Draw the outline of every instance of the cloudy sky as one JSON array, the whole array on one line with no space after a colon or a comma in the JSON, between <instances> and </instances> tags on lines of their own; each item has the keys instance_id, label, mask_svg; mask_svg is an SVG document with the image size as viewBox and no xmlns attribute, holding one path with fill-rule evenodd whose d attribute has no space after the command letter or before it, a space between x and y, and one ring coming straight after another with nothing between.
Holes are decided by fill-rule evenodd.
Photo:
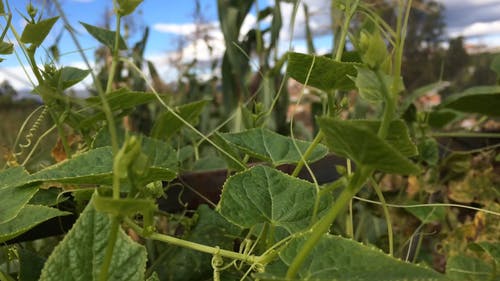
<instances>
[{"instance_id":1,"label":"cloudy sky","mask_svg":"<svg viewBox=\"0 0 500 281\"><path fill-rule=\"evenodd\" d=\"M136 27L132 37L129 41L129 45L133 45L141 35L143 27L149 26L151 30L146 52L146 57L152 60L159 69L161 75L167 79L175 76L175 71L170 65L171 59L182 59L189 62L193 57L203 60L221 56L224 49L222 33L218 30L216 0L200 0L203 20L209 36L208 41L213 49L208 49L206 43L203 39L192 40L195 29L193 22L194 0L183 0L179 1L165 0L145 0L135 18ZM494 46L500 46L500 0L440 0L445 6L445 19L447 26L447 35L452 36L462 35L469 38L471 42L488 44ZM60 0L72 24L78 32L78 37L90 58L98 44L94 39L87 35L78 21L96 25L102 25L106 9L111 7L111 0ZM312 16L311 24L314 34L318 36L315 42L318 50L326 51L330 48L332 39L328 34L329 16L328 0L303 0L308 6ZM31 87L16 57L12 55L0 64L0 81L7 79L18 89ZM66 32L62 36L59 46L63 54L61 61L61 65L75 65L82 66L81 60L70 37ZM295 50L306 51L305 42L301 38L304 32L303 23L304 17L303 10L298 11L292 46ZM284 24L283 41L280 45L280 49L284 51L288 48L290 36L289 22L291 18L292 8L291 4L283 4L282 8ZM243 32L251 29L255 23L255 11L247 17L243 26ZM52 43L62 28L60 21L46 41L48 47ZM28 0L11 1L12 8L23 12ZM13 22L18 31L22 30L24 22L16 11ZM49 61L46 55L41 51L37 58L42 63ZM259 6L262 8L275 0L259 0ZM183 44L181 38L188 39ZM5 24L3 18L0 23ZM25 61L21 64L27 65Z\"/></svg>"}]
</instances>

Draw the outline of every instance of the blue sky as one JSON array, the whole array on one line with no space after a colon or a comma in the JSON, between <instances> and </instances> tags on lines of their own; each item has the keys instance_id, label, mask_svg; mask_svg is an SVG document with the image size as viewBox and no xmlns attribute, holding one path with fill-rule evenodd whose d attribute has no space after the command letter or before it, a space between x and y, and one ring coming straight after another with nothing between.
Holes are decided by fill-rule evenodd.
<instances>
[{"instance_id":1,"label":"blue sky","mask_svg":"<svg viewBox=\"0 0 500 281\"><path fill-rule=\"evenodd\" d=\"M203 17L210 29L212 53L208 51L203 41L198 41L184 44L179 50L178 45L178 38L192 35L194 29L192 25L195 0L144 0L135 16L136 23L139 28L129 40L129 45L133 45L141 35L143 27L150 26L150 36L147 43L146 58L153 61L163 77L167 79L175 76L175 71L168 60L181 57L183 61L190 61L195 57L201 61L220 57L224 49L223 37L218 29L217 0L200 0ZM494 46L500 46L500 0L440 0L445 6L445 16L449 36L466 35L471 43L484 43ZM61 0L64 10L74 28L78 31L78 37L89 58L93 62L93 52L100 44L88 35L78 21L82 21L94 25L102 26L104 22L104 15L107 8L112 8L112 0ZM323 0L301 0L307 3L312 14L311 23L314 34L319 35L315 40L318 53L329 51L332 41L328 34L329 26L329 1ZM15 56L3 56L7 59L0 64L0 81L7 79L17 88L31 88ZM65 31L59 45L60 50L63 54L60 64L84 67L69 34ZM290 36L288 28L291 16L292 8L291 4L282 4L283 21L285 27L282 31L283 39L279 46L282 52L286 51ZM293 48L298 51L306 51L305 42L300 37L304 34L303 21L303 11L298 11L294 35ZM51 46L62 27L62 22L61 19L45 41L45 47ZM17 10L25 13L25 8L29 0L10 0L9 2L13 11ZM14 12L14 26L20 32L25 23L18 13ZM249 30L255 23L255 13L251 13L243 25L243 30ZM39 64L49 61L43 51L39 51L37 57ZM275 0L259 0L259 5L261 9ZM44 1L39 0L32 3L39 5Z\"/></svg>"}]
</instances>

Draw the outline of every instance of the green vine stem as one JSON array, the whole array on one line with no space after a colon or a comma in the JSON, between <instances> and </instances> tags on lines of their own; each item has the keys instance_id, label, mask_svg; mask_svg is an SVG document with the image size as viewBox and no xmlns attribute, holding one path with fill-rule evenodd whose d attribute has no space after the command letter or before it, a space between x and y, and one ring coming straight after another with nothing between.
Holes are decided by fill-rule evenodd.
<instances>
[{"instance_id":1,"label":"green vine stem","mask_svg":"<svg viewBox=\"0 0 500 281\"><path fill-rule=\"evenodd\" d=\"M380 187L377 183L373 178L374 177L370 177L370 182L376 193L381 203L381 204L384 214L386 220L388 236L389 248L389 253L392 257L394 253L393 231L390 214L385 198L382 192Z\"/></svg>"},{"instance_id":2,"label":"green vine stem","mask_svg":"<svg viewBox=\"0 0 500 281\"><path fill-rule=\"evenodd\" d=\"M171 236L154 232L150 234L144 235L145 230L138 225L132 220L129 218L125 218L124 221L126 224L136 232L145 238L159 241L182 247L187 248L201 252L207 253L213 255L219 255L219 256L235 260L240 260L245 262L249 264L253 264L260 263L262 259L261 256L243 254L231 251L205 245L185 240Z\"/></svg>"},{"instance_id":3,"label":"green vine stem","mask_svg":"<svg viewBox=\"0 0 500 281\"><path fill-rule=\"evenodd\" d=\"M101 269L99 275L99 281L107 281L108 279L108 275L109 267L110 267L113 255L114 248L116 243L118 232L120 225L120 221L118 217L113 215L110 228L110 232L107 246L104 259L101 265Z\"/></svg>"},{"instance_id":4,"label":"green vine stem","mask_svg":"<svg viewBox=\"0 0 500 281\"><path fill-rule=\"evenodd\" d=\"M349 182L349 184L341 193L331 208L327 213L311 230L311 234L309 238L304 244L290 265L286 275L287 279L293 279L297 274L304 261L314 248L323 235L329 231L330 226L339 214L357 193L374 171L372 167L362 166L353 175ZM393 77L393 84L390 90L385 88L382 89L385 102L383 117L377 136L385 140L390 123L394 117L396 105L396 98L399 93L398 88L399 78L401 73L401 69L403 41L409 14L409 10L411 6L411 0L409 0L407 4L406 14L404 14L404 6L401 0L399 3L399 9L397 25L396 54ZM378 79L384 84L380 74L376 70ZM352 9L348 11L353 13Z\"/></svg>"},{"instance_id":5,"label":"green vine stem","mask_svg":"<svg viewBox=\"0 0 500 281\"><path fill-rule=\"evenodd\" d=\"M102 103L103 108L102 108L105 115L108 126L109 133L110 133L112 149L115 154L118 150L118 140L116 130L115 123L112 112L103 90L100 82L93 71L90 71L93 81ZM71 37L73 41L76 46L78 51L82 57L88 69L91 70L92 68L88 59L84 52L82 47L78 39L74 33L70 23L65 14L60 4L59 0L53 0L55 7L64 23L65 28L68 30ZM117 27L117 33L119 30Z\"/></svg>"},{"instance_id":6,"label":"green vine stem","mask_svg":"<svg viewBox=\"0 0 500 281\"><path fill-rule=\"evenodd\" d=\"M359 4L359 0L357 0L351 5L349 0L346 4L349 8L346 12L346 18L344 19L344 23L342 27L339 41L338 45L336 47L335 56L334 60L338 62L341 61L344 49L344 46L346 42L348 31L350 23ZM310 156L316 147L320 144L323 139L324 135L320 130L305 152L303 156L293 171L292 176L296 177L302 169L307 160ZM331 107L330 110L334 110Z\"/></svg>"}]
</instances>

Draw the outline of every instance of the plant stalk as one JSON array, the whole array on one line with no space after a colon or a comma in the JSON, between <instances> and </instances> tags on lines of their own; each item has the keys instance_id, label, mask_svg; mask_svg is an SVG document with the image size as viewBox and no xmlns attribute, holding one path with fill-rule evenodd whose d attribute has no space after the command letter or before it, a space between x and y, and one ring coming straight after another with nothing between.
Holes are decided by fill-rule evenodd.
<instances>
[{"instance_id":1,"label":"plant stalk","mask_svg":"<svg viewBox=\"0 0 500 281\"><path fill-rule=\"evenodd\" d=\"M120 220L117 216L113 216L112 219L110 228L110 232L107 246L104 259L102 264L101 265L101 269L99 275L99 281L107 281L108 279L108 272L112 261L113 253L117 238L118 232L120 226L119 224Z\"/></svg>"}]
</instances>

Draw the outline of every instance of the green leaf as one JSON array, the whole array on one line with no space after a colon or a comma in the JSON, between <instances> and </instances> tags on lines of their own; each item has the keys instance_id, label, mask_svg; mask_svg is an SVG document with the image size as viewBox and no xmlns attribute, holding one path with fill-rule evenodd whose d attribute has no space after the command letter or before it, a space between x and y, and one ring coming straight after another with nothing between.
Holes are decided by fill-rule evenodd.
<instances>
[{"instance_id":1,"label":"green leaf","mask_svg":"<svg viewBox=\"0 0 500 281\"><path fill-rule=\"evenodd\" d=\"M331 151L341 156L349 158L355 161L358 166L365 166L380 170L388 173L415 174L419 173L419 167L414 164L387 142L383 140L370 130L356 125L349 121L345 121L328 118L319 118L318 121L320 127L326 137L327 143Z\"/></svg>"},{"instance_id":2,"label":"green leaf","mask_svg":"<svg viewBox=\"0 0 500 281\"><path fill-rule=\"evenodd\" d=\"M44 264L46 260L44 257L38 255L31 251L24 248L18 248L19 258L19 263L20 267L19 274L19 281L38 281Z\"/></svg>"},{"instance_id":3,"label":"green leaf","mask_svg":"<svg viewBox=\"0 0 500 281\"><path fill-rule=\"evenodd\" d=\"M0 171L0 190L4 189L9 187L18 186L21 184L25 183L29 176L28 172L26 171L24 167L20 166L16 167Z\"/></svg>"},{"instance_id":4,"label":"green leaf","mask_svg":"<svg viewBox=\"0 0 500 281\"><path fill-rule=\"evenodd\" d=\"M65 161L49 167L34 174L30 178L30 182L53 182L77 184L111 184L112 180L113 164L113 155L111 147L106 146L93 149ZM162 180L171 180L176 176L177 166L177 160L175 152L168 144L157 140L144 138L142 144L142 150L149 159L149 169L141 179L146 181L146 183Z\"/></svg>"},{"instance_id":5,"label":"green leaf","mask_svg":"<svg viewBox=\"0 0 500 281\"><path fill-rule=\"evenodd\" d=\"M186 248L172 246L166 249L172 249L172 255L165 259L166 260L155 268L159 275L170 281L191 281L206 280L205 278L212 275L213 270L211 264L212 255ZM186 240L213 247L219 247L222 249L232 249L234 245L234 237L238 237L242 230L224 219L222 216L205 205L200 205L196 213L197 217L195 225L185 238Z\"/></svg>"},{"instance_id":6,"label":"green leaf","mask_svg":"<svg viewBox=\"0 0 500 281\"><path fill-rule=\"evenodd\" d=\"M80 22L82 24L89 34L93 36L94 38L107 47L112 50L114 49L115 41L115 32L95 26ZM118 48L121 50L126 50L127 48L126 44L122 37L121 36L119 37Z\"/></svg>"},{"instance_id":7,"label":"green leaf","mask_svg":"<svg viewBox=\"0 0 500 281\"><path fill-rule=\"evenodd\" d=\"M184 123L176 117L169 111L165 111L157 117L152 129L151 133L151 137L164 140L168 140L170 138L184 126ZM175 108L176 113L192 125L194 126L198 123L198 119L204 108L208 104L209 100L200 100L198 101L182 105Z\"/></svg>"},{"instance_id":8,"label":"green leaf","mask_svg":"<svg viewBox=\"0 0 500 281\"><path fill-rule=\"evenodd\" d=\"M75 156L71 159L59 163L51 166L38 172L33 174L30 178L30 182L54 182L78 184L110 184L112 180L112 170L113 156L111 147L103 147L101 148L93 149Z\"/></svg>"},{"instance_id":9,"label":"green leaf","mask_svg":"<svg viewBox=\"0 0 500 281\"><path fill-rule=\"evenodd\" d=\"M274 165L278 165L292 163L298 163L301 159L301 154L303 155L311 143L306 141L299 140L295 140L297 146L300 150L300 154L294 144L294 140L290 137L283 136L263 128L256 128L237 133L226 133L221 135L224 139L233 144L242 151L254 157L271 163ZM322 145L318 145L309 158L309 162L314 162L324 157L328 151L326 147Z\"/></svg>"},{"instance_id":10,"label":"green leaf","mask_svg":"<svg viewBox=\"0 0 500 281\"><path fill-rule=\"evenodd\" d=\"M442 107L469 113L477 113L492 116L500 116L500 86L479 86L470 88L459 94L453 95L442 104Z\"/></svg>"},{"instance_id":11,"label":"green leaf","mask_svg":"<svg viewBox=\"0 0 500 281\"><path fill-rule=\"evenodd\" d=\"M357 71L357 76L353 79L361 97L365 100L372 103L383 102L386 98L383 93L387 92L388 95L391 91L392 93L391 88L393 84L393 77L383 73L379 73L380 80L376 72L365 67L356 67ZM401 78L398 84L399 85L398 92L399 92L405 89Z\"/></svg>"},{"instance_id":12,"label":"green leaf","mask_svg":"<svg viewBox=\"0 0 500 281\"><path fill-rule=\"evenodd\" d=\"M14 46L13 44L8 42L0 41L0 54L4 55L11 54L12 54L14 50Z\"/></svg>"},{"instance_id":13,"label":"green leaf","mask_svg":"<svg viewBox=\"0 0 500 281\"><path fill-rule=\"evenodd\" d=\"M78 68L72 67L64 67L56 71L52 80L48 81L52 87L57 88L66 89L82 81L90 72L89 70L83 70Z\"/></svg>"},{"instance_id":14,"label":"green leaf","mask_svg":"<svg viewBox=\"0 0 500 281\"><path fill-rule=\"evenodd\" d=\"M54 17L44 20L40 21L37 23L28 23L25 27L22 34L20 39L22 43L30 43L36 46L40 46L52 28L59 18L60 17Z\"/></svg>"},{"instance_id":15,"label":"green leaf","mask_svg":"<svg viewBox=\"0 0 500 281\"><path fill-rule=\"evenodd\" d=\"M446 215L446 208L444 207L428 206L422 206L420 207L405 207L404 209L416 217L424 224L435 222L444 222ZM409 204L417 204L417 202L409 202Z\"/></svg>"},{"instance_id":16,"label":"green leaf","mask_svg":"<svg viewBox=\"0 0 500 281\"><path fill-rule=\"evenodd\" d=\"M121 16L125 16L131 14L135 10L137 6L143 2L143 0L119 0L117 1L119 6L118 13Z\"/></svg>"},{"instance_id":17,"label":"green leaf","mask_svg":"<svg viewBox=\"0 0 500 281\"><path fill-rule=\"evenodd\" d=\"M498 281L498 278L493 279L495 272L491 265L480 259L475 258L462 255L454 256L448 258L446 266L446 275L450 280L457 281L478 281L491 280Z\"/></svg>"},{"instance_id":18,"label":"green leaf","mask_svg":"<svg viewBox=\"0 0 500 281\"><path fill-rule=\"evenodd\" d=\"M263 223L268 223L272 225L282 227L290 233L294 233L305 229L310 226L315 205L316 191L314 184L288 175L270 167L264 166L256 166L248 170L237 174L228 179L224 185L220 201L217 208L221 215L231 222L243 228L250 228L255 225ZM330 206L331 197L321 197L317 210L319 216Z\"/></svg>"},{"instance_id":19,"label":"green leaf","mask_svg":"<svg viewBox=\"0 0 500 281\"><path fill-rule=\"evenodd\" d=\"M51 188L47 189L39 189L34 195L29 202L29 204L34 205L54 206L66 200L67 200L68 197L64 196L60 196L62 190L58 188Z\"/></svg>"},{"instance_id":20,"label":"green leaf","mask_svg":"<svg viewBox=\"0 0 500 281\"><path fill-rule=\"evenodd\" d=\"M444 108L445 109L439 109L431 111L428 116L428 123L431 127L436 128L442 128L451 122L455 120L460 116L459 112L452 110Z\"/></svg>"},{"instance_id":21,"label":"green leaf","mask_svg":"<svg viewBox=\"0 0 500 281\"><path fill-rule=\"evenodd\" d=\"M115 91L106 94L106 98L112 112L116 111L134 108L139 105L148 103L157 99L155 93L143 92L138 92L132 91L126 88L122 88ZM100 97L91 97L85 100L91 108L92 108L97 110L88 114L89 116L81 122L81 127L86 127L90 126L98 121L106 119L104 112L102 110L102 101Z\"/></svg>"},{"instance_id":22,"label":"green leaf","mask_svg":"<svg viewBox=\"0 0 500 281\"><path fill-rule=\"evenodd\" d=\"M61 211L57 209L44 206L34 205L26 205L20 211L16 217L6 222L0 224L0 243L11 239L27 231L32 228L38 224L58 216L67 215L72 214L68 212Z\"/></svg>"},{"instance_id":23,"label":"green leaf","mask_svg":"<svg viewBox=\"0 0 500 281\"><path fill-rule=\"evenodd\" d=\"M29 175L23 167L15 167L0 172L0 224L13 219L29 201L37 191L37 187L33 186L24 186L28 181Z\"/></svg>"},{"instance_id":24,"label":"green leaf","mask_svg":"<svg viewBox=\"0 0 500 281\"><path fill-rule=\"evenodd\" d=\"M439 157L439 145L437 141L435 139L431 138L426 138L420 143L419 144L419 158L424 161L428 164L434 166L438 165Z\"/></svg>"},{"instance_id":25,"label":"green leaf","mask_svg":"<svg viewBox=\"0 0 500 281\"><path fill-rule=\"evenodd\" d=\"M156 272L153 272L153 273L150 277L145 280L147 281L161 281L158 276Z\"/></svg>"},{"instance_id":26,"label":"green leaf","mask_svg":"<svg viewBox=\"0 0 500 281\"><path fill-rule=\"evenodd\" d=\"M389 129L385 140L393 147L397 150L403 155L407 157L414 156L418 154L417 148L411 140L409 135L408 128L403 120L398 119L392 121L389 126ZM368 129L375 134L378 132L381 122L377 120L345 120L349 123L356 127Z\"/></svg>"},{"instance_id":27,"label":"green leaf","mask_svg":"<svg viewBox=\"0 0 500 281\"><path fill-rule=\"evenodd\" d=\"M94 207L92 201L87 206L69 232L55 249L49 257L42 271L40 281L61 280L69 281L76 280L98 280L99 275L109 240L109 234L111 227L111 222L108 214L97 212ZM108 272L108 280L144 280L144 275L146 263L146 251L144 247L134 242L120 228L113 252L113 257Z\"/></svg>"},{"instance_id":28,"label":"green leaf","mask_svg":"<svg viewBox=\"0 0 500 281\"><path fill-rule=\"evenodd\" d=\"M144 227L146 228L153 225L153 214L158 208L153 199L143 199L135 198L131 199L127 198L114 199L109 197L95 196L93 200L94 206L97 211L106 213L110 214L114 216L126 216L131 217L139 213L143 215L144 221Z\"/></svg>"},{"instance_id":29,"label":"green leaf","mask_svg":"<svg viewBox=\"0 0 500 281\"><path fill-rule=\"evenodd\" d=\"M362 281L435 281L446 280L444 276L428 268L414 264L404 262L385 254L377 248L366 246L355 241L338 236L334 236L325 234L320 240L311 253L304 262L295 280L324 280L339 281L343 280ZM257 277L261 277L265 280L285 280L283 278L289 265L302 248L308 236L304 236L293 240L287 244L285 249L279 252L279 260L268 265L265 273Z\"/></svg>"},{"instance_id":30,"label":"green leaf","mask_svg":"<svg viewBox=\"0 0 500 281\"><path fill-rule=\"evenodd\" d=\"M500 264L500 243L498 242L489 242L483 241L481 242L473 243L469 245L469 248L479 251L485 252L489 255L491 256L495 263Z\"/></svg>"},{"instance_id":31,"label":"green leaf","mask_svg":"<svg viewBox=\"0 0 500 281\"><path fill-rule=\"evenodd\" d=\"M355 66L361 66L357 63L343 62L337 62L326 57L295 53L289 53L287 71L288 75L303 84L304 84L307 79L308 74L314 59L314 65L312 68L308 81L308 86L312 86L324 91L339 90L349 90L355 88L354 82L348 76L356 76L357 72Z\"/></svg>"}]
</instances>

